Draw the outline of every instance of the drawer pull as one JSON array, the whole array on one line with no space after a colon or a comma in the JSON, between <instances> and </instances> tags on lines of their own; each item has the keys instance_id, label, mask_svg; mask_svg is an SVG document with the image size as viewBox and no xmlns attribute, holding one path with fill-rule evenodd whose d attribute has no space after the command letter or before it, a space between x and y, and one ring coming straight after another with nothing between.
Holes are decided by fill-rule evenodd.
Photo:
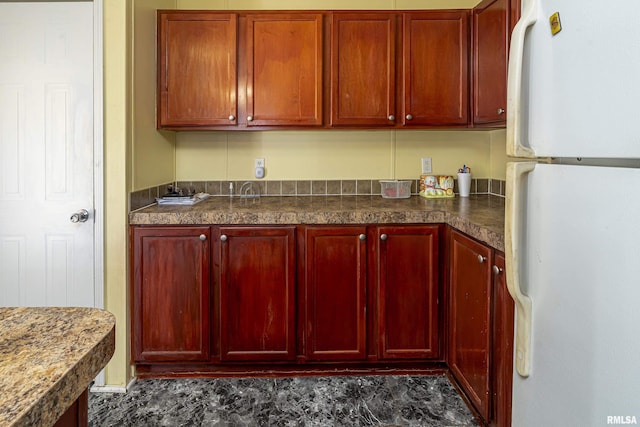
<instances>
[{"instance_id":1,"label":"drawer pull","mask_svg":"<svg viewBox=\"0 0 640 427\"><path fill-rule=\"evenodd\" d=\"M226 242L228 238L226 235L222 234L220 237L220 239L222 242Z\"/></svg>"}]
</instances>

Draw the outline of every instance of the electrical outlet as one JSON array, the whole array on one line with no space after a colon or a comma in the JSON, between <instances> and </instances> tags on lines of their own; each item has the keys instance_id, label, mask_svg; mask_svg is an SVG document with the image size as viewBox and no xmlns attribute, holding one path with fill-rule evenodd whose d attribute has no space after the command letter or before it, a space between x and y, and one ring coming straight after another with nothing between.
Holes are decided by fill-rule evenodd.
<instances>
[{"instance_id":1,"label":"electrical outlet","mask_svg":"<svg viewBox=\"0 0 640 427\"><path fill-rule=\"evenodd\" d=\"M432 173L432 158L428 157L425 157L421 159L421 164L422 174L427 174Z\"/></svg>"},{"instance_id":2,"label":"electrical outlet","mask_svg":"<svg viewBox=\"0 0 640 427\"><path fill-rule=\"evenodd\" d=\"M255 161L255 177L259 179L260 179L264 178L265 174L265 159L263 158L256 158Z\"/></svg>"}]
</instances>

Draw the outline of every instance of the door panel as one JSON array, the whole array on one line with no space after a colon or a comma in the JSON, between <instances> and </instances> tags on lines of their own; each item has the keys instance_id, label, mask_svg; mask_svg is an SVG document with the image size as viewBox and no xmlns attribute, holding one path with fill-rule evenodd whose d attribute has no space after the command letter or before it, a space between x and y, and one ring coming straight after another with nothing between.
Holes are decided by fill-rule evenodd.
<instances>
[{"instance_id":1,"label":"door panel","mask_svg":"<svg viewBox=\"0 0 640 427\"><path fill-rule=\"evenodd\" d=\"M468 120L468 61L469 15L467 11L453 12L428 11L404 14L403 56L404 78L404 111L403 126L419 125L466 125Z\"/></svg>"},{"instance_id":2,"label":"door panel","mask_svg":"<svg viewBox=\"0 0 640 427\"><path fill-rule=\"evenodd\" d=\"M309 226L304 230L305 257L302 267L304 276L301 289L304 294L305 310L304 326L306 337L306 354L309 360L362 360L366 358L366 237L366 228L362 226L341 226L317 227Z\"/></svg>"},{"instance_id":3,"label":"door panel","mask_svg":"<svg viewBox=\"0 0 640 427\"><path fill-rule=\"evenodd\" d=\"M247 116L247 126L274 125L322 125L322 14L262 14L247 16Z\"/></svg>"},{"instance_id":4,"label":"door panel","mask_svg":"<svg viewBox=\"0 0 640 427\"><path fill-rule=\"evenodd\" d=\"M295 244L294 227L256 227L230 226L220 228L221 238L219 277L220 289L220 337L221 359L225 361L266 360L291 360L295 358Z\"/></svg>"},{"instance_id":5,"label":"door panel","mask_svg":"<svg viewBox=\"0 0 640 427\"><path fill-rule=\"evenodd\" d=\"M438 358L438 226L381 226L376 229L377 260L378 326L379 354L381 358L390 359Z\"/></svg>"},{"instance_id":6,"label":"door panel","mask_svg":"<svg viewBox=\"0 0 640 427\"><path fill-rule=\"evenodd\" d=\"M332 126L343 125L393 126L395 122L395 47L396 15L387 13L353 14L334 14L333 19L331 57L331 122Z\"/></svg>"},{"instance_id":7,"label":"door panel","mask_svg":"<svg viewBox=\"0 0 640 427\"><path fill-rule=\"evenodd\" d=\"M93 5L90 1L69 3L24 3L0 4L0 143L0 305L59 305L94 306L93 138ZM86 223L71 223L69 217L81 207L91 213Z\"/></svg>"}]
</instances>

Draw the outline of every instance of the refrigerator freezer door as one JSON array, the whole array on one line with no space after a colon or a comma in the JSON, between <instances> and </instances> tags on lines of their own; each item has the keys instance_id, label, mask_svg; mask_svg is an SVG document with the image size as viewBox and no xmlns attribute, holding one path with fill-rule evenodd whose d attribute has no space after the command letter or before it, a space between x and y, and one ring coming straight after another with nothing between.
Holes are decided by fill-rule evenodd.
<instances>
[{"instance_id":1,"label":"refrigerator freezer door","mask_svg":"<svg viewBox=\"0 0 640 427\"><path fill-rule=\"evenodd\" d=\"M514 30L511 47L509 67L507 140L521 143L524 148L516 152L508 143L508 153L512 156L525 156L529 147L539 157L640 158L640 137L636 124L640 115L640 27L636 18L640 15L640 1L625 0L612 3L600 0L523 0L522 18ZM559 13L562 31L552 36L550 18L555 12Z\"/></svg>"},{"instance_id":2,"label":"refrigerator freezer door","mask_svg":"<svg viewBox=\"0 0 640 427\"><path fill-rule=\"evenodd\" d=\"M640 422L640 245L640 219L640 169L539 164L527 176L522 196L522 214L514 226L521 226L522 239L518 259L522 292L532 300L531 360L530 374L527 378L514 373L513 394L513 426L603 426L620 416Z\"/></svg>"}]
</instances>

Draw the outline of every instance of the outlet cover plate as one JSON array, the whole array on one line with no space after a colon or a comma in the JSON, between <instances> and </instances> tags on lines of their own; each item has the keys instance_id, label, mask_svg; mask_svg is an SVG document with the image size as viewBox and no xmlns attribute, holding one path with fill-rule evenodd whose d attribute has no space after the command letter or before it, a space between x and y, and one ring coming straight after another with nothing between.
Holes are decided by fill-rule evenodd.
<instances>
[{"instance_id":1,"label":"outlet cover plate","mask_svg":"<svg viewBox=\"0 0 640 427\"><path fill-rule=\"evenodd\" d=\"M422 174L427 174L432 173L432 158L428 157L425 157L421 159L421 166Z\"/></svg>"}]
</instances>

